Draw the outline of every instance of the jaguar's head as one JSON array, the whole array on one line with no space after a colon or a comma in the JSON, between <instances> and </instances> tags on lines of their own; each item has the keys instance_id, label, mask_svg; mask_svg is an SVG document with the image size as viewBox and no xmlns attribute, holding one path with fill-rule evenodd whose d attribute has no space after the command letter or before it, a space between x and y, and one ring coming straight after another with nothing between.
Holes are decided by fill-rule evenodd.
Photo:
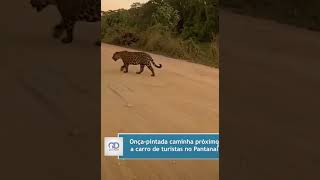
<instances>
[{"instance_id":1,"label":"jaguar's head","mask_svg":"<svg viewBox=\"0 0 320 180\"><path fill-rule=\"evenodd\" d=\"M116 61L121 58L120 56L120 52L115 52L113 55L112 59L115 61Z\"/></svg>"},{"instance_id":2,"label":"jaguar's head","mask_svg":"<svg viewBox=\"0 0 320 180\"><path fill-rule=\"evenodd\" d=\"M30 2L31 6L37 10L37 12L39 12L49 5L49 1L43 0L31 0Z\"/></svg>"}]
</instances>

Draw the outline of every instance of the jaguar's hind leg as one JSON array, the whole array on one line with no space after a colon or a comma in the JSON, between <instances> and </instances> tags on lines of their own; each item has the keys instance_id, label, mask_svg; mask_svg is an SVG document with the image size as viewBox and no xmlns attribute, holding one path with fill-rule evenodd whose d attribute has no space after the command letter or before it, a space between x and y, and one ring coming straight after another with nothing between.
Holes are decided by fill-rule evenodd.
<instances>
[{"instance_id":1,"label":"jaguar's hind leg","mask_svg":"<svg viewBox=\"0 0 320 180\"><path fill-rule=\"evenodd\" d=\"M150 70L152 72L151 76L155 76L155 74L152 66L150 65L152 64L147 64L149 65L146 65Z\"/></svg>"},{"instance_id":2,"label":"jaguar's hind leg","mask_svg":"<svg viewBox=\"0 0 320 180\"><path fill-rule=\"evenodd\" d=\"M64 31L65 30L63 21L61 22L54 27L53 32L53 37L56 38L60 38Z\"/></svg>"},{"instance_id":3,"label":"jaguar's hind leg","mask_svg":"<svg viewBox=\"0 0 320 180\"><path fill-rule=\"evenodd\" d=\"M146 66L141 64L140 67L140 71L135 73L140 74L144 71L144 66Z\"/></svg>"},{"instance_id":4,"label":"jaguar's hind leg","mask_svg":"<svg viewBox=\"0 0 320 180\"><path fill-rule=\"evenodd\" d=\"M73 31L75 23L75 21L71 20L65 20L64 23L66 31L67 34L65 38L62 39L62 42L65 43L71 43L73 40Z\"/></svg>"}]
</instances>

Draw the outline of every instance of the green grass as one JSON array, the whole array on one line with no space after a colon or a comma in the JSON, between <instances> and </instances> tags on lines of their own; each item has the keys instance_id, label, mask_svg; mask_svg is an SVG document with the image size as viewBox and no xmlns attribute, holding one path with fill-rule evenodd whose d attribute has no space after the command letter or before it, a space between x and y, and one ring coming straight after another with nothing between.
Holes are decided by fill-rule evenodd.
<instances>
[{"instance_id":1,"label":"green grass","mask_svg":"<svg viewBox=\"0 0 320 180\"><path fill-rule=\"evenodd\" d=\"M144 32L138 33L139 41L128 46L120 43L121 35L118 33L113 33L116 31L110 31L110 33L106 33L102 41L103 42L116 45L127 47L135 49L163 55L169 57L175 58L184 59L191 62L205 65L218 68L219 64L219 54L216 40L211 43L205 43L197 42L192 39L183 40L179 37L175 37L171 34L169 32L163 31L157 27L153 27Z\"/></svg>"}]
</instances>

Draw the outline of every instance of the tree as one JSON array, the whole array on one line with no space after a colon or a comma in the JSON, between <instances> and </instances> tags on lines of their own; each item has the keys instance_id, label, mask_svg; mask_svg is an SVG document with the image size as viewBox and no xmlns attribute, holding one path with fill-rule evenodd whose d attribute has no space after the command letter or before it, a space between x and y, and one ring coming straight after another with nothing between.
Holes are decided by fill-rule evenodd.
<instances>
[{"instance_id":1,"label":"tree","mask_svg":"<svg viewBox=\"0 0 320 180\"><path fill-rule=\"evenodd\" d=\"M160 24L166 27L168 27L168 29L173 30L176 26L179 21L180 17L177 10L176 10L166 2L163 2L159 3L157 8L155 12L152 15L152 19L154 24Z\"/></svg>"}]
</instances>

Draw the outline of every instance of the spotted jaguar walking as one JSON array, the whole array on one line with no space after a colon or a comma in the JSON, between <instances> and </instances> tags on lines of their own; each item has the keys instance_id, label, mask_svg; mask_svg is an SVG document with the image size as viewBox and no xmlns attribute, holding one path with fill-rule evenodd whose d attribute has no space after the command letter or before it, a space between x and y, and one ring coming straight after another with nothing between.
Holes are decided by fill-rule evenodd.
<instances>
[{"instance_id":1,"label":"spotted jaguar walking","mask_svg":"<svg viewBox=\"0 0 320 180\"><path fill-rule=\"evenodd\" d=\"M60 38L66 31L66 36L62 40L63 43L71 43L73 40L73 35L74 27L77 21L96 22L101 21L101 0L31 0L31 5L39 12L50 5L58 6L57 7L62 17L61 22L54 27L53 38ZM100 45L100 41L97 41L95 44Z\"/></svg>"},{"instance_id":2,"label":"spotted jaguar walking","mask_svg":"<svg viewBox=\"0 0 320 180\"><path fill-rule=\"evenodd\" d=\"M159 65L155 64L154 60L153 59L149 54L142 52L135 52L121 51L119 52L115 52L113 55L112 59L115 61L119 60L117 59L122 59L123 63L123 66L121 66L120 70L127 74L129 65L140 65L140 71L139 71L135 73L140 74L144 71L144 67L147 66L150 70L152 72L151 76L155 76L154 70L150 63L152 63L155 67L160 68L163 66L160 63Z\"/></svg>"}]
</instances>

